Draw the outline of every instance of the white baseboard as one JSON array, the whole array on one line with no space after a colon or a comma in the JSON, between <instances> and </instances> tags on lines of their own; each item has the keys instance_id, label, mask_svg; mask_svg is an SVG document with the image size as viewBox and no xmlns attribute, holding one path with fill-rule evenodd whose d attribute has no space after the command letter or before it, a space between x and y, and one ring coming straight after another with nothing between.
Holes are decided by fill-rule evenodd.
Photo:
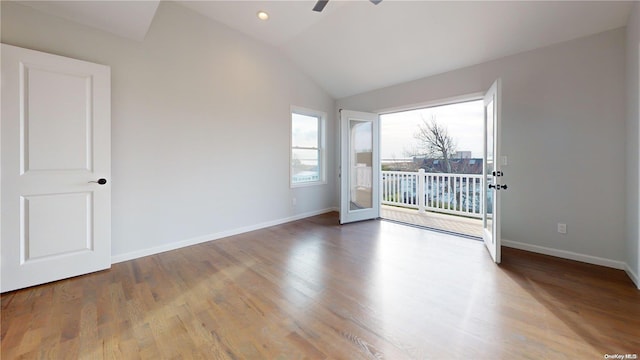
<instances>
[{"instance_id":1,"label":"white baseboard","mask_svg":"<svg viewBox=\"0 0 640 360\"><path fill-rule=\"evenodd\" d=\"M628 267L625 262L608 259L584 254L577 253L569 251L556 249L534 245L503 239L501 241L503 246L514 248L557 257L572 260L608 267L622 270L626 270Z\"/></svg>"},{"instance_id":2,"label":"white baseboard","mask_svg":"<svg viewBox=\"0 0 640 360\"><path fill-rule=\"evenodd\" d=\"M628 264L625 264L625 268L624 269L627 274L631 279L640 291L640 277L630 268Z\"/></svg>"},{"instance_id":3,"label":"white baseboard","mask_svg":"<svg viewBox=\"0 0 640 360\"><path fill-rule=\"evenodd\" d=\"M327 208L321 210L300 214L285 218L279 219L239 228L224 231L212 234L205 235L187 239L158 246L117 255L111 256L111 263L113 264L139 258L164 252L202 243L244 233L269 227L326 213L336 211L334 208Z\"/></svg>"}]
</instances>

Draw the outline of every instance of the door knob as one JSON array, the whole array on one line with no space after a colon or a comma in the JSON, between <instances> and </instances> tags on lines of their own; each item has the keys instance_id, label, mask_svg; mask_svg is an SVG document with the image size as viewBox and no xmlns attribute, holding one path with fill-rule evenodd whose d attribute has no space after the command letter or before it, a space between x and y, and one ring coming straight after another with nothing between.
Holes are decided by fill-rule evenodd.
<instances>
[{"instance_id":1,"label":"door knob","mask_svg":"<svg viewBox=\"0 0 640 360\"><path fill-rule=\"evenodd\" d=\"M89 181L89 183L96 183L100 185L103 185L107 183L107 180L103 178L101 178L96 181Z\"/></svg>"}]
</instances>

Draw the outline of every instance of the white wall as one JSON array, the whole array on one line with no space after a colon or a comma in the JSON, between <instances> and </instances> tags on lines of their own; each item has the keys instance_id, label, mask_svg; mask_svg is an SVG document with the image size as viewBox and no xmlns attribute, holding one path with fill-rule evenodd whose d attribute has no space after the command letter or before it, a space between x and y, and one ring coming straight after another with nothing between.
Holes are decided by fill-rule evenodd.
<instances>
[{"instance_id":1,"label":"white wall","mask_svg":"<svg viewBox=\"0 0 640 360\"><path fill-rule=\"evenodd\" d=\"M376 111L485 91L498 76L503 80L502 125L503 154L508 156L509 164L503 168L509 189L502 197L502 237L511 241L508 245L620 268L624 267L625 251L625 29L619 29L427 78L338 100L337 107L354 110ZM564 235L557 233L557 222L568 224L568 233Z\"/></svg>"},{"instance_id":2,"label":"white wall","mask_svg":"<svg viewBox=\"0 0 640 360\"><path fill-rule=\"evenodd\" d=\"M108 65L112 68L112 125L113 255L120 260L201 240L324 211L334 206L336 190L333 180L326 185L290 190L289 185L289 158L290 104L318 110L328 113L328 159L335 159L335 102L330 96L274 49L209 20L175 3L162 2L144 42L132 41L56 18L12 2L2 1L2 42L33 49ZM334 165L329 163L328 178L335 178ZM297 207L292 207L291 196L297 197Z\"/></svg>"},{"instance_id":3,"label":"white wall","mask_svg":"<svg viewBox=\"0 0 640 360\"><path fill-rule=\"evenodd\" d=\"M626 142L627 148L627 196L626 216L627 225L626 252L627 270L640 289L640 234L639 230L640 216L640 199L639 194L640 180L640 170L639 166L640 160L639 152L640 122L639 100L640 94L639 90L640 76L640 4L635 2L627 26L627 40L626 44L627 60L626 64L627 94Z\"/></svg>"}]
</instances>

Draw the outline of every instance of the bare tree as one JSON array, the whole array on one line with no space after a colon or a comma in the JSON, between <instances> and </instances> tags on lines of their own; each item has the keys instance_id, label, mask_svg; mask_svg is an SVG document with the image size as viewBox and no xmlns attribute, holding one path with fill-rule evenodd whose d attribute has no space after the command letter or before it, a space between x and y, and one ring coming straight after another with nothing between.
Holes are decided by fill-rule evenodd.
<instances>
[{"instance_id":1,"label":"bare tree","mask_svg":"<svg viewBox=\"0 0 640 360\"><path fill-rule=\"evenodd\" d=\"M414 134L414 138L418 141L419 150L423 152L424 155L436 159L442 159L446 167L446 172L451 173L451 158L454 154L456 150L456 144L453 138L449 135L446 127L439 123L433 115L429 121L423 118L423 123L418 126L418 131Z\"/></svg>"}]
</instances>

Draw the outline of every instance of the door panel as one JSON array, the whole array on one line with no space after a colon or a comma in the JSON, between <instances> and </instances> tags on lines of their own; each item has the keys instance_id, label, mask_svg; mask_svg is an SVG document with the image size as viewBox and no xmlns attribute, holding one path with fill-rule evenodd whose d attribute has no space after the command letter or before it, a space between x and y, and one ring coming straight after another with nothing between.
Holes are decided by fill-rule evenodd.
<instances>
[{"instance_id":1,"label":"door panel","mask_svg":"<svg viewBox=\"0 0 640 360\"><path fill-rule=\"evenodd\" d=\"M110 181L105 184L97 184L99 178L110 179L110 71L109 67L2 44L2 99L1 148L2 182L0 196L2 210L0 240L2 263L1 288L3 292L100 270L110 267L111 247L111 226Z\"/></svg>"},{"instance_id":2,"label":"door panel","mask_svg":"<svg viewBox=\"0 0 640 360\"><path fill-rule=\"evenodd\" d=\"M377 114L358 112L343 110L341 114L341 203L340 222L342 223L379 218L379 187L380 171L378 149L378 140L379 122Z\"/></svg>"},{"instance_id":3,"label":"door panel","mask_svg":"<svg viewBox=\"0 0 640 360\"><path fill-rule=\"evenodd\" d=\"M29 196L22 197L22 219L23 224L21 246L24 250L22 256L21 263L53 256L66 254L74 252L91 250L93 243L92 238L91 219L87 216L90 212L92 200L89 192L80 193L60 194Z\"/></svg>"},{"instance_id":4,"label":"door panel","mask_svg":"<svg viewBox=\"0 0 640 360\"><path fill-rule=\"evenodd\" d=\"M499 178L500 170L500 165L498 159L500 159L499 135L500 123L500 105L501 85L500 78L493 84L484 97L485 116L484 127L484 156L483 177L485 180L485 185L483 193L483 240L494 262L500 263L501 259L500 216L499 208L500 188Z\"/></svg>"},{"instance_id":5,"label":"door panel","mask_svg":"<svg viewBox=\"0 0 640 360\"><path fill-rule=\"evenodd\" d=\"M26 63L22 68L22 77L20 81L24 88L24 100L21 110L25 113L21 131L23 149L25 153L23 168L27 171L32 170L89 170L90 152L90 132L91 116L89 112L91 104L91 78L88 74L80 76L72 74L65 74L36 68Z\"/></svg>"}]
</instances>

